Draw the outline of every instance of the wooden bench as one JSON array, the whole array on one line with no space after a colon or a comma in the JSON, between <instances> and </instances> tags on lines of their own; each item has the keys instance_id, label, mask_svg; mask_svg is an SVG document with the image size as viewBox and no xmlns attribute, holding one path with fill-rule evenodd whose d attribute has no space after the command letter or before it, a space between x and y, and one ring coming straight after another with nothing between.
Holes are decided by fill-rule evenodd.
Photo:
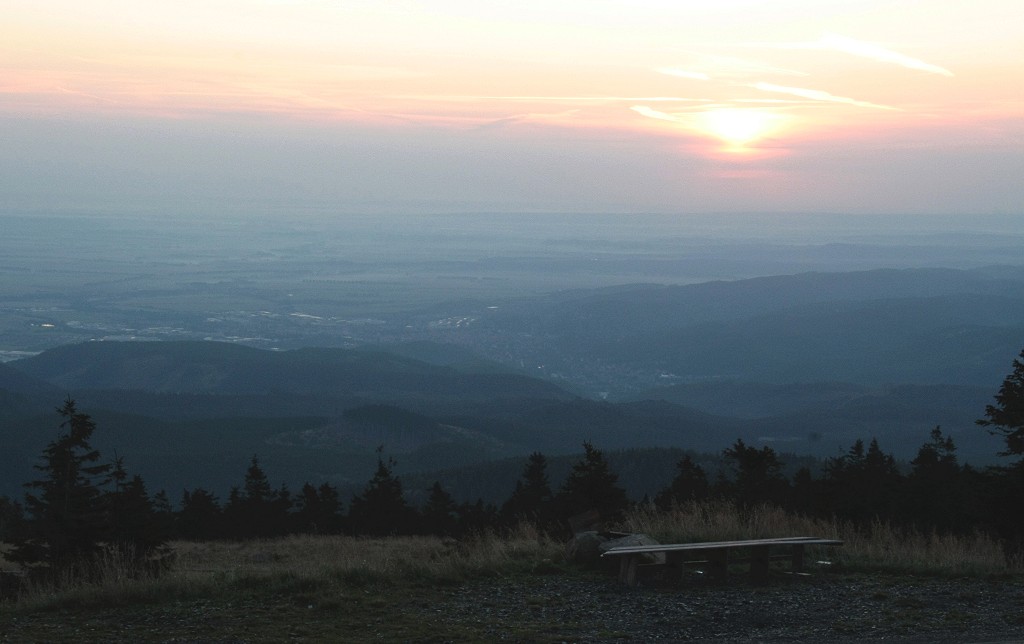
<instances>
[{"instance_id":1,"label":"wooden bench","mask_svg":"<svg viewBox=\"0 0 1024 644\"><path fill-rule=\"evenodd\" d=\"M748 540L614 547L603 553L602 557L619 557L619 580L631 586L637 585L637 572L644 559L654 555L662 555L665 559L665 565L679 567L685 564L705 564L711 577L723 580L727 573L731 553L744 550L749 551L750 574L755 578L762 579L768 577L771 560L786 560L790 562L790 571L795 573L803 570L805 547L810 546L841 546L843 541L813 537L790 537Z\"/></svg>"}]
</instances>

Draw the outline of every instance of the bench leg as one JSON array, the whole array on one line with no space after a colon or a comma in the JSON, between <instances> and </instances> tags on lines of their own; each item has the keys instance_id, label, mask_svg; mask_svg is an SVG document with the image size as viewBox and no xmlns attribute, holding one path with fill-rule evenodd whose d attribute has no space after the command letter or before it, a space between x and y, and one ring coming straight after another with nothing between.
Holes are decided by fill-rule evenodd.
<instances>
[{"instance_id":1,"label":"bench leg","mask_svg":"<svg viewBox=\"0 0 1024 644\"><path fill-rule=\"evenodd\" d=\"M804 546L801 544L794 544L793 546L791 565L791 571L794 573L802 572L804 565Z\"/></svg>"},{"instance_id":2,"label":"bench leg","mask_svg":"<svg viewBox=\"0 0 1024 644\"><path fill-rule=\"evenodd\" d=\"M769 546L765 545L752 547L750 567L750 574L753 579L759 581L764 581L768 579L769 575L769 566L770 562L769 553Z\"/></svg>"},{"instance_id":3,"label":"bench leg","mask_svg":"<svg viewBox=\"0 0 1024 644\"><path fill-rule=\"evenodd\" d=\"M626 555L620 557L620 565L619 578L620 582L632 587L637 585L637 571L640 557L636 555Z\"/></svg>"},{"instance_id":4,"label":"bench leg","mask_svg":"<svg viewBox=\"0 0 1024 644\"><path fill-rule=\"evenodd\" d=\"M724 581L727 575L728 563L728 549L722 548L711 549L706 551L709 567L708 571L710 576L714 579L720 581Z\"/></svg>"},{"instance_id":5,"label":"bench leg","mask_svg":"<svg viewBox=\"0 0 1024 644\"><path fill-rule=\"evenodd\" d=\"M673 552L666 552L666 568L671 571L672 571L677 581L682 581L686 575L686 569L685 562L681 553Z\"/></svg>"}]
</instances>

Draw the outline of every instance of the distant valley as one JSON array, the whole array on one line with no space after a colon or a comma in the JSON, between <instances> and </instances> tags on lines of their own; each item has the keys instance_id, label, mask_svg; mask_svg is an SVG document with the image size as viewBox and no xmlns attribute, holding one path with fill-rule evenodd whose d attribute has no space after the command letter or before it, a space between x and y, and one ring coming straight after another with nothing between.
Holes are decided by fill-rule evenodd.
<instances>
[{"instance_id":1,"label":"distant valley","mask_svg":"<svg viewBox=\"0 0 1024 644\"><path fill-rule=\"evenodd\" d=\"M538 449L551 456L577 452L585 439L614 453L655 448L714 454L737 438L799 456L832 457L860 438L878 437L884 448L907 460L937 424L956 440L961 458L975 464L995 463L999 442L974 425L1024 344L1024 266L1012 262L1013 236L965 236L962 250L954 238L896 237L852 247L810 241L746 240L653 236L616 245L605 228L585 242L572 242L568 229L533 257L513 256L535 240L468 227L442 261L443 242L389 248L388 259L373 259L354 239L335 238L337 249L298 230L243 231L240 241L214 236L159 256L82 233L83 243L62 257L56 227L52 261L45 266L7 239L5 306L0 312L0 429L2 440L0 494L17 494L39 452L55 431L53 408L69 394L100 423L96 443L135 464L155 489L202 485L223 494L257 453L273 477L294 486L308 480L356 486L370 474L378 447L397 458L402 476L459 479L458 469L491 463L514 483L520 457ZM510 254L488 258L497 239ZM624 476L633 493L644 493L639 472L633 484ZM33 230L14 227L25 242ZM264 239L264 250L243 242Z\"/></svg>"}]
</instances>

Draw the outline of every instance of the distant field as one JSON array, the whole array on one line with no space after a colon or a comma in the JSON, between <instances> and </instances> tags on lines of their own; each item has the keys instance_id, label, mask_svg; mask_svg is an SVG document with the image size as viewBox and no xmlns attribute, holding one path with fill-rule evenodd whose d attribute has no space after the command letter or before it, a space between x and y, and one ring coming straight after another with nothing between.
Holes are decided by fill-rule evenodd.
<instances>
[{"instance_id":1,"label":"distant field","mask_svg":"<svg viewBox=\"0 0 1024 644\"><path fill-rule=\"evenodd\" d=\"M931 229L958 229L957 221L902 218L898 221L868 217L693 216L527 215L301 218L244 221L212 217L200 223L172 217L155 219L91 215L3 215L0 241L0 299L0 352L32 351L76 341L110 337L164 338L207 337L282 346L376 341L380 335L366 329L366 322L462 300L495 300L573 289L640 283L680 284L808 271L925 266L966 267L1018 261L1023 235L991 232L1015 224L1002 220L963 220L985 232L937 235ZM288 318L293 312L315 317L302 320ZM389 339L401 337L399 330L388 329Z\"/></svg>"}]
</instances>

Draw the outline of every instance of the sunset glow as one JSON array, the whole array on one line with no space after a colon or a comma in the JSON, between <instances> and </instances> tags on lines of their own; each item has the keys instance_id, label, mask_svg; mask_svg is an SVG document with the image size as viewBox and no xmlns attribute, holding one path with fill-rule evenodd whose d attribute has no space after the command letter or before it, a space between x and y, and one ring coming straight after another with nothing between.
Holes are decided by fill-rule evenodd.
<instances>
[{"instance_id":1,"label":"sunset glow","mask_svg":"<svg viewBox=\"0 0 1024 644\"><path fill-rule=\"evenodd\" d=\"M606 164L636 156L585 152L594 140L621 141L684 161L689 158L774 163L785 157L790 174L804 158L811 174L820 171L819 154L833 154L852 141L846 157L885 145L907 150L955 153L954 141L969 140L972 147L1019 167L1024 126L1024 47L1017 28L1024 12L1014 0L985 0L933 10L925 5L864 0L856 3L732 0L727 2L472 3L449 0L429 3L298 0L71 3L6 2L0 33L0 117L13 121L61 118L172 123L266 118L265 129L313 127L327 134L355 128L421 148L440 130L454 138L448 157L473 158L475 146L535 150L529 154L581 159L603 158ZM559 152L540 152L546 142L560 141ZM674 201L669 189L659 200L666 206ZM501 142L481 141L501 130Z\"/></svg>"},{"instance_id":2,"label":"sunset glow","mask_svg":"<svg viewBox=\"0 0 1024 644\"><path fill-rule=\"evenodd\" d=\"M709 110L700 114L702 124L701 129L724 141L734 148L742 148L759 140L769 135L779 127L779 122L784 118L776 114L765 110L727 108Z\"/></svg>"}]
</instances>

